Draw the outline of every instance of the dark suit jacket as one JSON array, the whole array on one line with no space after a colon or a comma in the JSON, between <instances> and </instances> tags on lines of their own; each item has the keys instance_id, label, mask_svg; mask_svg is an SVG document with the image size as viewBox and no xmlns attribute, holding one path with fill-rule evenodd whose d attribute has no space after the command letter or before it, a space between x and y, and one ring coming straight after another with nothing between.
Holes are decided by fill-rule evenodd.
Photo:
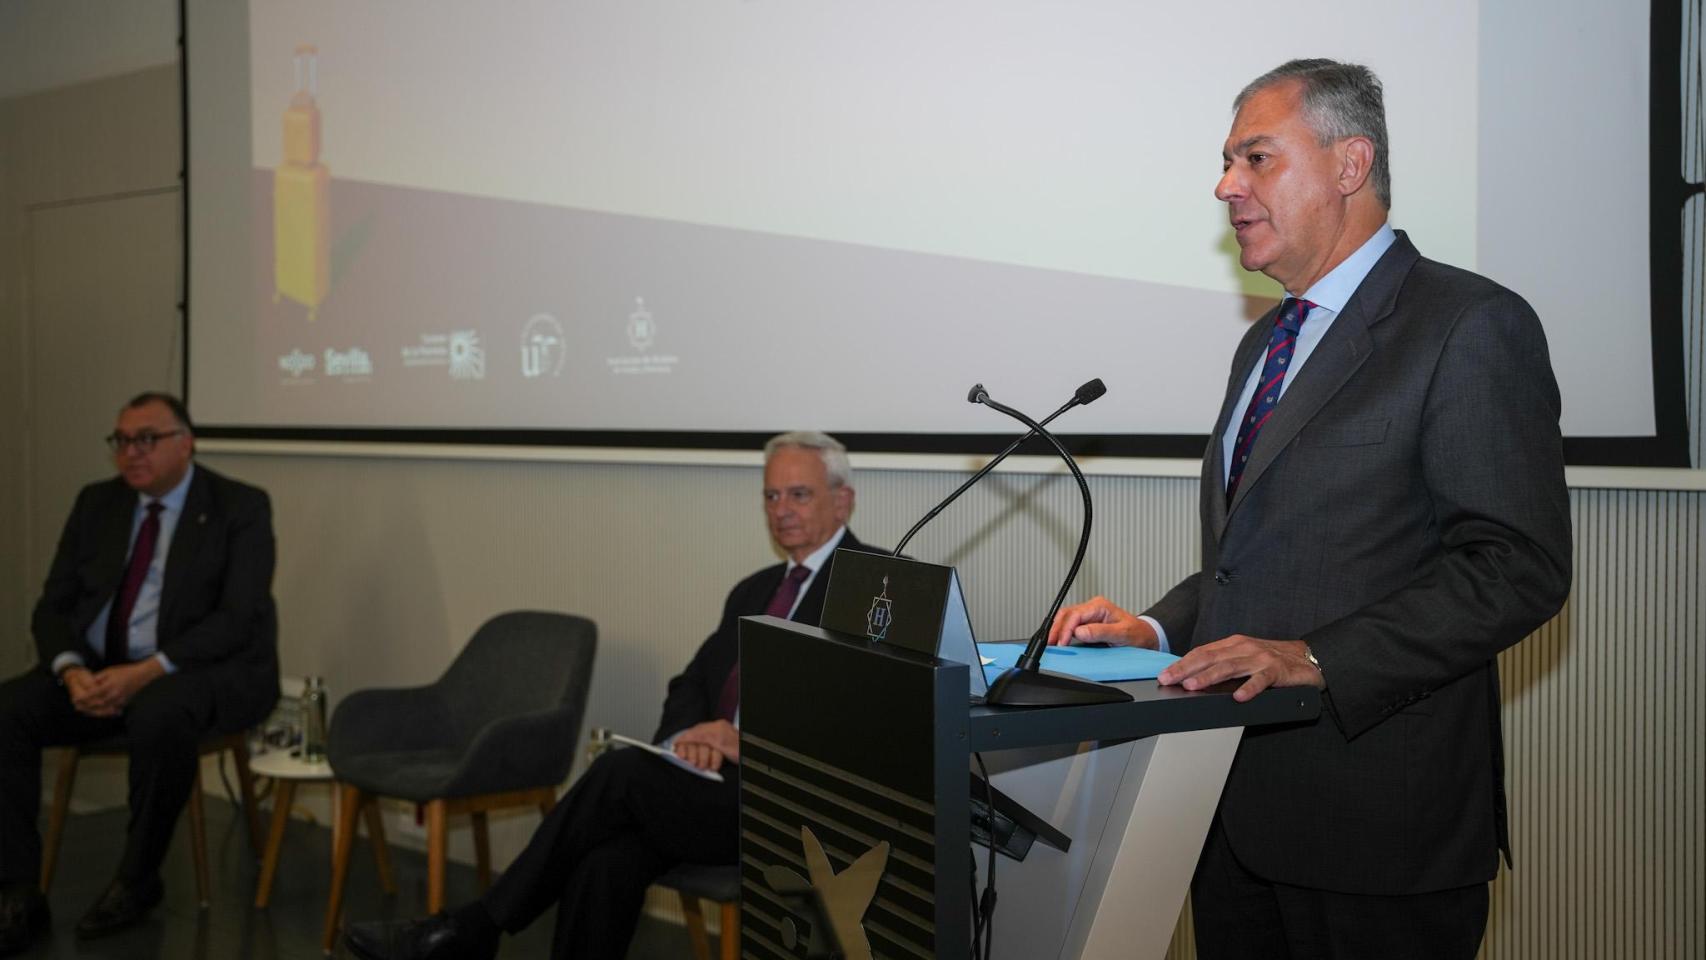
<instances>
[{"instance_id":1,"label":"dark suit jacket","mask_svg":"<svg viewBox=\"0 0 1706 960\"><path fill-rule=\"evenodd\" d=\"M661 720L653 741L658 742L690 726L714 719L725 682L738 657L738 622L741 617L762 615L786 572L786 562L764 568L745 578L732 589L726 600L717 628L703 643L683 672L670 680ZM819 623L833 565L833 555L815 576L791 617L792 621L814 626ZM838 549L870 549L856 539L850 528L843 537Z\"/></svg>"},{"instance_id":2,"label":"dark suit jacket","mask_svg":"<svg viewBox=\"0 0 1706 960\"><path fill-rule=\"evenodd\" d=\"M270 590L275 558L269 499L263 490L229 479L198 463L168 550L157 633L157 646L181 672L205 672L214 682L218 729L236 731L261 721L279 696L276 613ZM31 624L43 671L62 652L75 651L96 667L98 658L84 641L84 634L122 583L137 493L116 477L83 488L66 523Z\"/></svg>"},{"instance_id":3,"label":"dark suit jacket","mask_svg":"<svg viewBox=\"0 0 1706 960\"><path fill-rule=\"evenodd\" d=\"M1247 732L1220 802L1221 820L1232 849L1248 870L1273 881L1340 892L1408 894L1484 882L1495 874L1499 849L1508 854L1496 655L1553 616L1569 593L1571 540L1558 420L1561 405L1540 322L1521 297L1481 277L1421 258L1402 232L1334 321L1261 432L1233 503L1225 504L1221 439L1242 387L1268 340L1272 314L1249 331L1234 357L1225 401L1209 446L1201 482L1202 567L1147 612L1164 625L1176 653L1233 634L1308 642L1327 680L1323 717L1312 723Z\"/></svg>"}]
</instances>

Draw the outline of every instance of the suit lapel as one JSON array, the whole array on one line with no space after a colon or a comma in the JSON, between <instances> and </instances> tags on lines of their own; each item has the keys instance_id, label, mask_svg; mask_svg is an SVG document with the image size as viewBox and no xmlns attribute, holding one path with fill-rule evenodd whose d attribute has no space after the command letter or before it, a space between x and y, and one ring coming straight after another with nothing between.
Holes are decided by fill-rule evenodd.
<instances>
[{"instance_id":1,"label":"suit lapel","mask_svg":"<svg viewBox=\"0 0 1706 960\"><path fill-rule=\"evenodd\" d=\"M138 495L120 481L115 481L116 491L103 506L99 522L100 537L96 560L100 578L102 602L116 592L122 580L129 551L131 531L134 520Z\"/></svg>"},{"instance_id":2,"label":"suit lapel","mask_svg":"<svg viewBox=\"0 0 1706 960\"><path fill-rule=\"evenodd\" d=\"M211 499L206 471L197 467L170 543L163 580L158 627L159 635L162 639L168 635L166 630L175 597L201 547L207 532L208 515Z\"/></svg>"},{"instance_id":3,"label":"suit lapel","mask_svg":"<svg viewBox=\"0 0 1706 960\"><path fill-rule=\"evenodd\" d=\"M1365 322L1353 318L1353 304L1347 304L1346 310L1338 316L1325 337L1310 356L1304 369L1289 387L1257 437L1238 488L1227 510L1228 516L1237 509L1279 455L1321 408L1344 384L1368 356L1371 346Z\"/></svg>"},{"instance_id":4,"label":"suit lapel","mask_svg":"<svg viewBox=\"0 0 1706 960\"><path fill-rule=\"evenodd\" d=\"M1279 306L1275 304L1252 328L1241 342L1234 358L1222 408L1218 416L1205 453L1205 470L1202 483L1204 500L1209 504L1209 520L1215 539L1219 539L1226 525L1228 510L1224 493L1226 469L1223 437L1231 422L1240 412L1235 409L1250 371L1265 351Z\"/></svg>"},{"instance_id":5,"label":"suit lapel","mask_svg":"<svg viewBox=\"0 0 1706 960\"><path fill-rule=\"evenodd\" d=\"M821 622L822 614L834 561L834 551L813 576L811 583L795 609L792 619L811 625L817 625ZM837 549L858 549L862 546L849 529L844 535Z\"/></svg>"},{"instance_id":6,"label":"suit lapel","mask_svg":"<svg viewBox=\"0 0 1706 960\"><path fill-rule=\"evenodd\" d=\"M824 563L822 569L814 575L811 583L791 614L790 619L810 625L817 625L821 619L823 606L827 590L828 576L832 561Z\"/></svg>"},{"instance_id":7,"label":"suit lapel","mask_svg":"<svg viewBox=\"0 0 1706 960\"><path fill-rule=\"evenodd\" d=\"M1368 329L1391 313L1403 280L1419 255L1401 231L1396 241L1375 265L1342 310L1290 386L1258 436L1237 491L1223 516L1235 512L1279 455L1367 360L1374 346ZM1247 376L1253 356L1242 366Z\"/></svg>"}]
</instances>

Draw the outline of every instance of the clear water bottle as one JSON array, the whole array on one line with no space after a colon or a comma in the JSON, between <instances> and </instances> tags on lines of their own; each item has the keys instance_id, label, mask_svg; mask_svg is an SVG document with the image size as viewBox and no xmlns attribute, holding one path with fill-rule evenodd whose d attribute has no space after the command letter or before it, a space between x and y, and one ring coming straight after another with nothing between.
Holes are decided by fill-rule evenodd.
<instances>
[{"instance_id":1,"label":"clear water bottle","mask_svg":"<svg viewBox=\"0 0 1706 960\"><path fill-rule=\"evenodd\" d=\"M323 677L310 676L306 680L301 700L303 729L302 758L305 762L317 763L325 761L325 750L327 726L327 693Z\"/></svg>"}]
</instances>

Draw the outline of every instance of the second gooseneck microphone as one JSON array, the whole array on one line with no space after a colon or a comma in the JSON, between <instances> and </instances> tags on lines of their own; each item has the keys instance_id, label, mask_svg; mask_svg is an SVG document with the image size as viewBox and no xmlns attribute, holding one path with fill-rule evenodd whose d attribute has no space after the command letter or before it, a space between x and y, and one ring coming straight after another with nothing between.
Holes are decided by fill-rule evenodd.
<instances>
[{"instance_id":1,"label":"second gooseneck microphone","mask_svg":"<svg viewBox=\"0 0 1706 960\"><path fill-rule=\"evenodd\" d=\"M1130 701L1132 696L1119 688L1079 678L1040 670L1050 628L1080 568L1087 549L1092 523L1092 501L1087 482L1074 459L1061 442L1041 424L1017 410L992 399L982 384L976 384L968 394L968 401L986 406L1029 425L1032 433L1047 439L1067 465L1079 487L1084 505L1084 514L1078 547L1071 565L1050 608L1013 667L1003 672L990 686L985 698L987 704L1011 706L1047 706ZM1080 387L1079 397L1088 394L1091 401L1106 391L1099 379Z\"/></svg>"},{"instance_id":2,"label":"second gooseneck microphone","mask_svg":"<svg viewBox=\"0 0 1706 960\"><path fill-rule=\"evenodd\" d=\"M1106 387L1101 379L1095 378L1079 386L1071 399L994 457L925 515L903 536L893 551L893 556L901 556L905 546L922 528L1021 446L1039 434L1039 430L1075 406L1087 405L1106 393ZM968 396L968 402L981 403L989 398L982 384L976 384Z\"/></svg>"}]
</instances>

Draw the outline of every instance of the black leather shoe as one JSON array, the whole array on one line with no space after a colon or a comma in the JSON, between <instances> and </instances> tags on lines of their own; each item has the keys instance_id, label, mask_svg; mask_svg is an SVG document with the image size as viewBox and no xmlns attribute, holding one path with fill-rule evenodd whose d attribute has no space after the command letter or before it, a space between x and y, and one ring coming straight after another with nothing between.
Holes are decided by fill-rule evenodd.
<instances>
[{"instance_id":1,"label":"black leather shoe","mask_svg":"<svg viewBox=\"0 0 1706 960\"><path fill-rule=\"evenodd\" d=\"M144 919L149 911L160 902L163 896L163 885L157 877L136 885L122 880L114 880L96 902L77 922L75 932L78 940L90 940L102 937L130 928Z\"/></svg>"},{"instance_id":2,"label":"black leather shoe","mask_svg":"<svg viewBox=\"0 0 1706 960\"><path fill-rule=\"evenodd\" d=\"M496 936L481 937L466 929L449 913L443 910L427 918L403 922L371 922L346 924L344 942L354 955L365 960L488 960L496 956Z\"/></svg>"},{"instance_id":3,"label":"black leather shoe","mask_svg":"<svg viewBox=\"0 0 1706 960\"><path fill-rule=\"evenodd\" d=\"M20 884L0 891L0 957L8 957L23 952L37 935L46 931L50 925L50 914L45 897L37 890Z\"/></svg>"}]
</instances>

